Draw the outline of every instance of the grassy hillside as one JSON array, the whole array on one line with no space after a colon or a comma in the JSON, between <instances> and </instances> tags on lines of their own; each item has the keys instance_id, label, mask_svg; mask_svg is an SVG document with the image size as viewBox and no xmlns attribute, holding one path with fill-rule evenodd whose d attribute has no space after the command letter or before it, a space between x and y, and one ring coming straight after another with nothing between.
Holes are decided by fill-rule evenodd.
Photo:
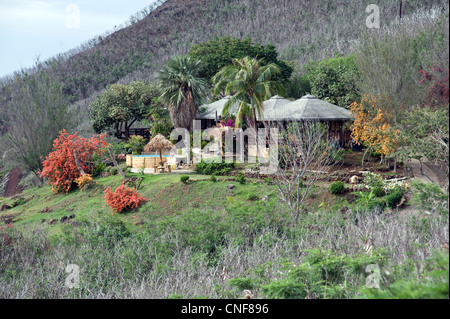
<instances>
[{"instance_id":1,"label":"grassy hillside","mask_svg":"<svg viewBox=\"0 0 450 319\"><path fill-rule=\"evenodd\" d=\"M117 186L121 183L119 175L97 178L95 185L83 191L75 190L65 194L53 195L48 187L32 188L13 198L3 199L0 204L15 206L1 212L0 235L0 298L244 298L250 289L251 298L448 298L448 253L444 250L448 238L448 213L432 209L426 215L416 210L403 213L396 211L381 213L355 202L349 203L346 196L329 194L328 183L319 183L306 203L311 213L302 215L294 224L283 204L276 199L275 193L252 180L243 185L233 181L234 177L219 177L217 182L210 181L209 176L191 175L189 184L180 183L180 174L145 176L140 191L149 201L137 210L112 215L109 207L104 207L103 190L108 186ZM381 290L367 288L365 270L370 264L384 269ZM71 289L64 284L68 278L66 268L71 263L80 268L79 288ZM74 218L61 223L59 218L73 214ZM235 189L227 190L227 184L235 184ZM13 220L12 227L4 228L9 220ZM52 219L57 220L52 225L47 222Z\"/></svg>"}]
</instances>

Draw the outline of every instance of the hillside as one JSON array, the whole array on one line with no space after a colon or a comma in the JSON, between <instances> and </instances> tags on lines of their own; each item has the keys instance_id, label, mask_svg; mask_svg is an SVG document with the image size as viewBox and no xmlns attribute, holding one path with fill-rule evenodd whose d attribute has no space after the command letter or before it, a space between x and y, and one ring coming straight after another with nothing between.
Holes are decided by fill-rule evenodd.
<instances>
[{"instance_id":1,"label":"hillside","mask_svg":"<svg viewBox=\"0 0 450 319\"><path fill-rule=\"evenodd\" d=\"M90 130L85 121L88 115L88 106L91 98L110 84L117 82L128 83L134 80L151 81L156 71L173 55L185 54L193 44L203 42L215 37L230 36L240 38L250 37L254 42L264 44L272 43L276 46L281 58L291 62L298 68L308 61L352 52L361 34L366 30L365 21L368 15L365 10L367 4L363 1L333 1L327 0L313 1L281 0L277 1L267 0L168 0L142 19L124 28L105 36L99 36L67 53L63 53L44 63L54 67L54 74L64 85L64 92L69 98L81 118L82 128ZM440 0L429 0L425 1L403 1L402 13L404 20L409 19L420 25L443 12L448 12L448 1ZM399 16L399 1L395 0L373 1L380 6L382 33L392 28ZM8 107L15 84L14 77L3 79L0 91L0 109Z\"/></svg>"}]
</instances>

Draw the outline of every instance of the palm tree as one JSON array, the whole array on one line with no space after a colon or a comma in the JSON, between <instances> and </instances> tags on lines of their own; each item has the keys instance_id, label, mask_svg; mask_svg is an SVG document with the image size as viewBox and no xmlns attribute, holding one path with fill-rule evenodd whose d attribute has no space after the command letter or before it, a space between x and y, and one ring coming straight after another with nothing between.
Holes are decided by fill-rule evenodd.
<instances>
[{"instance_id":1,"label":"palm tree","mask_svg":"<svg viewBox=\"0 0 450 319\"><path fill-rule=\"evenodd\" d=\"M199 107L208 92L208 84L206 80L198 76L203 67L200 61L187 56L176 56L171 59L161 71L156 74L156 78L161 92L161 101L168 106L172 123L177 128L186 128L192 133L193 122Z\"/></svg>"},{"instance_id":2,"label":"palm tree","mask_svg":"<svg viewBox=\"0 0 450 319\"><path fill-rule=\"evenodd\" d=\"M263 112L263 101L271 97L273 92L277 91L280 95L284 90L280 83L272 80L277 75L281 72L278 65L274 63L264 65L263 59L246 57L239 59L233 59L233 64L227 66L223 68L214 76L212 80L214 84L214 94L218 94L222 92L233 95L225 105L223 111L223 115L227 114L232 105L239 102L239 108L236 117L236 127L239 127L243 116L248 116L253 120L253 125L256 129L257 117L263 119L262 110Z\"/></svg>"}]
</instances>

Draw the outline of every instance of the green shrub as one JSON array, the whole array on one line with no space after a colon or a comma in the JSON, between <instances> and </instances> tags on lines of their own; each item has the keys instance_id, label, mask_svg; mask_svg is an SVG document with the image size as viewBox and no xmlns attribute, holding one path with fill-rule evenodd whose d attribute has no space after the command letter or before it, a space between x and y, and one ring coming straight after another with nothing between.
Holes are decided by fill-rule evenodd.
<instances>
[{"instance_id":1,"label":"green shrub","mask_svg":"<svg viewBox=\"0 0 450 319\"><path fill-rule=\"evenodd\" d=\"M212 182L217 182L217 178L216 178L215 174L212 174L210 180Z\"/></svg>"},{"instance_id":2,"label":"green shrub","mask_svg":"<svg viewBox=\"0 0 450 319\"><path fill-rule=\"evenodd\" d=\"M125 144L126 149L127 148L131 148L132 149L132 153L133 155L137 155L141 154L146 144L146 140L141 136L137 135L132 135L129 139L127 144Z\"/></svg>"},{"instance_id":3,"label":"green shrub","mask_svg":"<svg viewBox=\"0 0 450 319\"><path fill-rule=\"evenodd\" d=\"M378 299L449 299L449 253L437 253L435 256L425 261L425 267L422 267L424 273L421 275L421 279L419 280L408 271L398 274L399 278L392 283L389 284L389 287L379 287L382 289L372 288L364 288L361 290L362 294L357 298Z\"/></svg>"},{"instance_id":4,"label":"green shrub","mask_svg":"<svg viewBox=\"0 0 450 319\"><path fill-rule=\"evenodd\" d=\"M183 175L180 177L180 181L184 183L187 183L190 178L188 175Z\"/></svg>"},{"instance_id":5,"label":"green shrub","mask_svg":"<svg viewBox=\"0 0 450 319\"><path fill-rule=\"evenodd\" d=\"M386 205L390 208L396 208L400 203L403 197L403 195L401 191L399 190L397 190L392 193L386 196Z\"/></svg>"},{"instance_id":6,"label":"green shrub","mask_svg":"<svg viewBox=\"0 0 450 319\"><path fill-rule=\"evenodd\" d=\"M376 186L378 187L373 188L373 194L377 197L382 197L386 195L384 188L380 186Z\"/></svg>"},{"instance_id":7,"label":"green shrub","mask_svg":"<svg viewBox=\"0 0 450 319\"><path fill-rule=\"evenodd\" d=\"M239 182L241 184L245 184L246 182L245 176L241 173L243 172L239 172L236 178L236 182Z\"/></svg>"},{"instance_id":8,"label":"green shrub","mask_svg":"<svg viewBox=\"0 0 450 319\"><path fill-rule=\"evenodd\" d=\"M251 201L255 201L259 200L259 196L258 196L254 194L250 194L247 196L247 200Z\"/></svg>"},{"instance_id":9,"label":"green shrub","mask_svg":"<svg viewBox=\"0 0 450 319\"><path fill-rule=\"evenodd\" d=\"M195 169L196 173L203 175L213 175L211 174L220 175L227 175L235 168L235 164L233 163L207 163L203 161L202 161L196 165Z\"/></svg>"},{"instance_id":10,"label":"green shrub","mask_svg":"<svg viewBox=\"0 0 450 319\"><path fill-rule=\"evenodd\" d=\"M116 175L118 172L117 168L116 167L112 167L109 169L109 173L112 175Z\"/></svg>"},{"instance_id":11,"label":"green shrub","mask_svg":"<svg viewBox=\"0 0 450 319\"><path fill-rule=\"evenodd\" d=\"M419 205L422 210L426 210L431 211L435 209L448 212L448 208L447 203L448 197L438 185L433 183L428 183L426 184L418 181L414 181L411 185L411 188L413 192L413 202Z\"/></svg>"},{"instance_id":12,"label":"green shrub","mask_svg":"<svg viewBox=\"0 0 450 319\"><path fill-rule=\"evenodd\" d=\"M368 265L373 264L382 263L382 255L375 251L372 256L366 254L362 254L353 256L344 256L330 250L312 249L306 250L307 254L299 265L288 263L282 266L288 275L285 278L273 281L261 286L266 298L274 299L305 299L307 296L320 298L344 298L348 295L354 293L356 287L360 287L364 286L367 277L365 270Z\"/></svg>"},{"instance_id":13,"label":"green shrub","mask_svg":"<svg viewBox=\"0 0 450 319\"><path fill-rule=\"evenodd\" d=\"M386 202L381 200L373 200L375 201L371 201L367 206L368 209L372 211L374 210L379 211L384 211L384 210L386 207Z\"/></svg>"},{"instance_id":14,"label":"green shrub","mask_svg":"<svg viewBox=\"0 0 450 319\"><path fill-rule=\"evenodd\" d=\"M94 177L100 175L106 168L107 167L105 163L99 163L95 166L93 174Z\"/></svg>"},{"instance_id":15,"label":"green shrub","mask_svg":"<svg viewBox=\"0 0 450 319\"><path fill-rule=\"evenodd\" d=\"M344 193L345 189L345 184L341 181L338 181L334 182L330 185L329 190L332 194L337 195Z\"/></svg>"}]
</instances>

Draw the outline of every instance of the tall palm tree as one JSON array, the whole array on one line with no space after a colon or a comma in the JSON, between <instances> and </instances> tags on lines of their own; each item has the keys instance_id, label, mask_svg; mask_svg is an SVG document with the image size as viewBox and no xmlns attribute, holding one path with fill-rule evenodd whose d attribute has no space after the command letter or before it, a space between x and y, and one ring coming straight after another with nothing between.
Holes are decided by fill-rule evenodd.
<instances>
[{"instance_id":1,"label":"tall palm tree","mask_svg":"<svg viewBox=\"0 0 450 319\"><path fill-rule=\"evenodd\" d=\"M239 127L242 117L246 116L251 118L256 129L257 118L263 119L263 101L271 97L274 92L281 94L284 90L282 86L279 82L273 81L273 78L280 73L279 65L272 63L265 65L263 59L246 57L239 59L233 59L233 64L227 66L223 68L214 76L212 80L214 84L214 94L218 94L222 92L233 95L225 105L223 111L223 115L227 114L232 105L239 102L239 108L236 117L236 127Z\"/></svg>"},{"instance_id":2,"label":"tall palm tree","mask_svg":"<svg viewBox=\"0 0 450 319\"><path fill-rule=\"evenodd\" d=\"M193 122L199 107L208 92L208 84L206 80L198 76L203 67L200 61L187 56L177 56L169 60L164 68L155 75L161 92L161 101L168 106L172 123L177 128L186 128L192 133Z\"/></svg>"}]
</instances>

